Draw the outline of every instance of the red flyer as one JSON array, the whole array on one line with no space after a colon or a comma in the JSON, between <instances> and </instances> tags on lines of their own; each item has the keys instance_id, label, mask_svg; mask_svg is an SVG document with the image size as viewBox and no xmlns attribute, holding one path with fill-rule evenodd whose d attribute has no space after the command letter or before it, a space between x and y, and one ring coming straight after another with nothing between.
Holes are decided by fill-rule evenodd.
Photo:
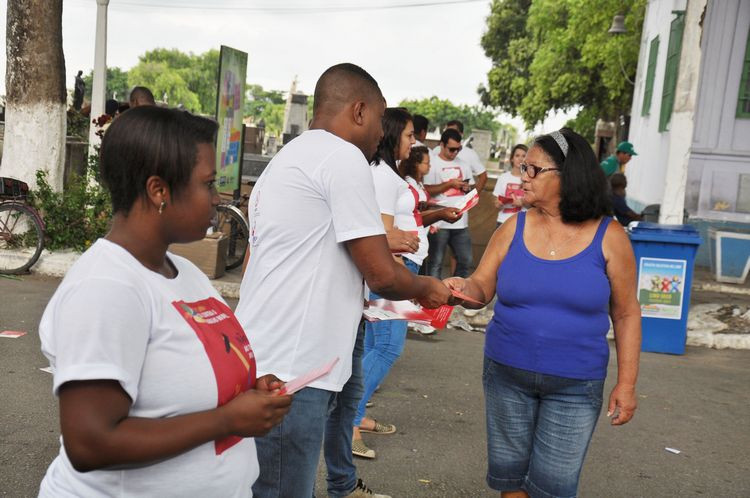
<instances>
[{"instance_id":1,"label":"red flyer","mask_svg":"<svg viewBox=\"0 0 750 498\"><path fill-rule=\"evenodd\" d=\"M384 299L380 299L368 302L369 307L364 310L363 314L366 320L373 322L387 320L403 320L430 325L436 328L444 328L451 314L453 307L448 305L444 305L435 309L426 309L408 300L396 301L392 301Z\"/></svg>"},{"instance_id":2,"label":"red flyer","mask_svg":"<svg viewBox=\"0 0 750 498\"><path fill-rule=\"evenodd\" d=\"M26 332L5 330L5 331L0 332L0 337L5 338L18 338L24 335L26 335Z\"/></svg>"},{"instance_id":3,"label":"red flyer","mask_svg":"<svg viewBox=\"0 0 750 498\"><path fill-rule=\"evenodd\" d=\"M459 291L455 290L452 289L451 292L453 296L458 298L464 301L480 305L485 306L485 303L483 303L470 297L467 295Z\"/></svg>"},{"instance_id":4,"label":"red flyer","mask_svg":"<svg viewBox=\"0 0 750 498\"><path fill-rule=\"evenodd\" d=\"M475 188L471 190L471 191L459 199L444 199L440 204L446 207L451 207L459 209L459 214L463 214L474 207L479 203L479 195Z\"/></svg>"}]
</instances>

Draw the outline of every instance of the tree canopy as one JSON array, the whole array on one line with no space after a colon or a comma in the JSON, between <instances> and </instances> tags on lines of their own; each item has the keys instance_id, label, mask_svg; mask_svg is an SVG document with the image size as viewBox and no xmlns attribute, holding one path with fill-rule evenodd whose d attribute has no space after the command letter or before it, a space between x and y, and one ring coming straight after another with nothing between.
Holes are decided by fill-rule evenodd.
<instances>
[{"instance_id":1,"label":"tree canopy","mask_svg":"<svg viewBox=\"0 0 750 498\"><path fill-rule=\"evenodd\" d=\"M448 100L433 96L428 98L417 100L402 100L399 105L408 109L411 113L424 115L430 122L430 129L438 128L442 129L448 121L456 119L463 122L465 134L470 134L473 129L480 129L489 130L494 134L500 128L500 124L497 120L495 113L490 110L483 109L478 106L457 105Z\"/></svg>"},{"instance_id":2,"label":"tree canopy","mask_svg":"<svg viewBox=\"0 0 750 498\"><path fill-rule=\"evenodd\" d=\"M165 96L171 106L181 105L193 112L214 115L216 107L216 93L219 59L219 51L214 49L201 54L185 53L175 49L158 48L147 52L139 57L139 63L128 71L128 87L139 85L149 87L157 100L164 100Z\"/></svg>"},{"instance_id":3,"label":"tree canopy","mask_svg":"<svg viewBox=\"0 0 750 498\"><path fill-rule=\"evenodd\" d=\"M529 129L543 121L549 112L579 109L578 117L568 124L585 136L592 136L597 117L613 121L618 115L629 113L634 87L623 77L623 70L632 81L635 76L646 0L623 2L619 0L600 0L594 8L591 3L580 0L494 0L481 43L493 66L488 75L488 86L478 88L483 103L521 117ZM627 33L615 36L608 33L612 18L617 13L624 14Z\"/></svg>"},{"instance_id":4,"label":"tree canopy","mask_svg":"<svg viewBox=\"0 0 750 498\"><path fill-rule=\"evenodd\" d=\"M127 99L129 95L130 89L128 85L128 72L123 70L118 67L107 67L107 78L105 94L105 99L116 99L122 101ZM83 77L85 87L85 91L84 95L86 99L90 101L92 92L93 70Z\"/></svg>"},{"instance_id":5,"label":"tree canopy","mask_svg":"<svg viewBox=\"0 0 750 498\"><path fill-rule=\"evenodd\" d=\"M264 90L262 86L257 84L248 84L246 87L246 95L244 113L245 117L250 117L256 125L262 121L265 125L266 129L266 133L271 134L276 136L280 136L282 132L286 99L283 92L275 90Z\"/></svg>"}]
</instances>

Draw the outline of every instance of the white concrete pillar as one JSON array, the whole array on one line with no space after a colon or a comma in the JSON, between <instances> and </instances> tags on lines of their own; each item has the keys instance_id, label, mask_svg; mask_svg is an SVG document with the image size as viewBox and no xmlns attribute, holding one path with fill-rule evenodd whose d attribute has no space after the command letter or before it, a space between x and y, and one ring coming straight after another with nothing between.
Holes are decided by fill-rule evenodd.
<instances>
[{"instance_id":1,"label":"white concrete pillar","mask_svg":"<svg viewBox=\"0 0 750 498\"><path fill-rule=\"evenodd\" d=\"M92 86L91 108L91 112L90 116L92 120L97 118L105 113L106 69L107 31L107 11L109 0L97 0L97 18L96 29L94 66ZM89 141L89 154L94 154L94 147L100 144L101 140L96 134L97 129L93 124L90 126Z\"/></svg>"},{"instance_id":2,"label":"white concrete pillar","mask_svg":"<svg viewBox=\"0 0 750 498\"><path fill-rule=\"evenodd\" d=\"M668 224L682 224L685 199L685 193L694 126L694 116L697 105L701 58L701 49L700 45L702 29L701 19L707 4L707 0L689 0L686 8L684 29L673 111L670 122L669 137L669 152L667 161L664 191L660 210L659 223Z\"/></svg>"}]
</instances>

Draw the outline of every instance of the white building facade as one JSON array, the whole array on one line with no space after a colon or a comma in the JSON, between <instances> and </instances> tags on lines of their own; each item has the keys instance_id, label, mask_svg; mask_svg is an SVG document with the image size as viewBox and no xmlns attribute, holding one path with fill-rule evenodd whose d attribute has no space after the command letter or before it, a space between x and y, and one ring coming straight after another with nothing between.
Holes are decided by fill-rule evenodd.
<instances>
[{"instance_id":1,"label":"white building facade","mask_svg":"<svg viewBox=\"0 0 750 498\"><path fill-rule=\"evenodd\" d=\"M629 139L638 153L627 166L629 204L637 211L650 204L662 204L661 223L679 223L683 207L689 215L689 223L698 227L704 240L695 263L702 266L715 265L715 232L738 233L737 240L747 237L748 243L731 244L731 255L725 249L725 268L730 264L743 269L746 277L750 263L750 182L750 0L650 0L644 21L631 117Z\"/></svg>"}]
</instances>

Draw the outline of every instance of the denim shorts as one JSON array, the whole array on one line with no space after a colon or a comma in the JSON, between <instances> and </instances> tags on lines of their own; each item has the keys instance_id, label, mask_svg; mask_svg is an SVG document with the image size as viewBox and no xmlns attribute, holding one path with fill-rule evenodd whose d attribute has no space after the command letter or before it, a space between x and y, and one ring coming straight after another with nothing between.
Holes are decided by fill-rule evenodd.
<instances>
[{"instance_id":1,"label":"denim shorts","mask_svg":"<svg viewBox=\"0 0 750 498\"><path fill-rule=\"evenodd\" d=\"M588 446L601 410L604 380L582 380L547 375L503 365L485 356L483 378L486 404L488 463L487 483L491 488L500 491L524 490L533 498L567 498L576 496L580 473Z\"/></svg>"}]
</instances>

